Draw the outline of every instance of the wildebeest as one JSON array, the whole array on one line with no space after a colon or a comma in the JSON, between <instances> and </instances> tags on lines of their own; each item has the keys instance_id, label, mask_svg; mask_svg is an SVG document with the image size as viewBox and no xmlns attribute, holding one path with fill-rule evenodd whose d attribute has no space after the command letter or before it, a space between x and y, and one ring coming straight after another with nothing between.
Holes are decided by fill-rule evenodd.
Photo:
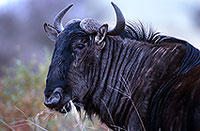
<instances>
[{"instance_id":1,"label":"wildebeest","mask_svg":"<svg viewBox=\"0 0 200 131\"><path fill-rule=\"evenodd\" d=\"M73 6L71 5L63 9L54 19L54 26L45 23L44 26L45 31L49 38L56 42L46 82L46 87L44 92L45 96L44 104L48 107L62 113L70 110L70 106L69 102L71 99L78 109L83 108L90 117L93 113L99 116L101 120L109 127L114 130L126 130L169 131L167 130L180 131L188 130L191 131L200 130L200 51L185 41L172 37L160 35L159 33L151 31L146 31L142 24L134 24L126 23L124 18L120 10L116 5L112 3L116 14L116 26L111 29L108 24L102 23L94 19L86 18L82 20L75 19L68 22L65 27L62 26L61 21L66 12ZM64 106L67 110L62 110Z\"/></svg>"}]
</instances>

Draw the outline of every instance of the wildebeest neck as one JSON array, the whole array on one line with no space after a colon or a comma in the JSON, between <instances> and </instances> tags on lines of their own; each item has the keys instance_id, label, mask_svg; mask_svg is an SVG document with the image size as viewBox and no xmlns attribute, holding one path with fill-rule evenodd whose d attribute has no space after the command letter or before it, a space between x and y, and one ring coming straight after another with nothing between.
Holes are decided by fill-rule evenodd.
<instances>
[{"instance_id":1,"label":"wildebeest neck","mask_svg":"<svg viewBox=\"0 0 200 131\"><path fill-rule=\"evenodd\" d=\"M178 71L180 66L180 62L184 54L185 48L184 44L173 43L154 45L143 42L140 42L132 40L126 40L122 41L114 39L107 39L107 43L100 56L100 60L96 67L91 67L90 74L94 74L92 78L93 78L91 88L88 93L89 95L85 97L86 107L88 114L96 113L100 115L103 122L104 122L112 128L116 129L112 126L117 125L128 125L128 122L137 123L141 123L136 112L133 102L138 110L140 115L142 119L146 117L147 107L148 109L148 103L151 96L151 92L158 90L156 89L162 85L160 84L167 82L172 76L176 75Z\"/></svg>"}]
</instances>

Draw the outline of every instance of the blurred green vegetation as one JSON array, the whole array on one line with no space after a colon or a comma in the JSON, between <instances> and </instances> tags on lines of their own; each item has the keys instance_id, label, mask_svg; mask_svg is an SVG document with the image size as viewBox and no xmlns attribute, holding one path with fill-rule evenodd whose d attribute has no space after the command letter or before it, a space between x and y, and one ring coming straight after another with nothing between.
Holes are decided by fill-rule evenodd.
<instances>
[{"instance_id":1,"label":"blurred green vegetation","mask_svg":"<svg viewBox=\"0 0 200 131\"><path fill-rule=\"evenodd\" d=\"M47 58L45 64L39 64L41 65L36 64L33 60L30 64L26 65L19 59L14 63L16 63L13 67L6 69L4 76L0 78L0 130L31 130L35 131L40 130L65 130L69 131L88 130L110 130L100 122L97 117L94 117L92 121L87 118L88 117L84 115L84 111L82 111L81 116L81 121L77 121L72 113L66 114L64 115L48 109L43 105L43 91L45 87L45 81L48 69L48 66L50 62L50 58ZM82 124L84 126L79 126Z\"/></svg>"}]
</instances>

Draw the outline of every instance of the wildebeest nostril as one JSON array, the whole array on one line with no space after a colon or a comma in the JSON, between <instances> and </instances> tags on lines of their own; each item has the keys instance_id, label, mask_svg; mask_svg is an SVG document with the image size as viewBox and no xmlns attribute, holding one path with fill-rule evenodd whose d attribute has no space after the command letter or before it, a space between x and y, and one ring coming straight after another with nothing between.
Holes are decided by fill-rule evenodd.
<instances>
[{"instance_id":1,"label":"wildebeest nostril","mask_svg":"<svg viewBox=\"0 0 200 131\"><path fill-rule=\"evenodd\" d=\"M59 103L61 100L61 95L60 94L56 92L57 93L53 93L50 97L46 98L48 97L45 97L44 103L47 107L52 108L56 107Z\"/></svg>"},{"instance_id":2,"label":"wildebeest nostril","mask_svg":"<svg viewBox=\"0 0 200 131\"><path fill-rule=\"evenodd\" d=\"M62 99L63 94L61 93L63 92L62 88L58 88L60 87L56 88L54 91L48 92L50 91L45 91L45 98L44 103L47 107L51 108L55 108L60 102Z\"/></svg>"}]
</instances>

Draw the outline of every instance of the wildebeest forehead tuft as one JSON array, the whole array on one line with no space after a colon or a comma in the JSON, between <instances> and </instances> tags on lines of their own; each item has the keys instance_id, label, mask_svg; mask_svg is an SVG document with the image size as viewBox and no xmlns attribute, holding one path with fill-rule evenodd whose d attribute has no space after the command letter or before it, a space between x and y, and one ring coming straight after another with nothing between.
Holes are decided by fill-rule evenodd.
<instances>
[{"instance_id":1,"label":"wildebeest forehead tuft","mask_svg":"<svg viewBox=\"0 0 200 131\"><path fill-rule=\"evenodd\" d=\"M90 33L88 34L96 33L103 24L103 23L95 19L90 18L86 18L81 21L80 26L85 32Z\"/></svg>"}]
</instances>

